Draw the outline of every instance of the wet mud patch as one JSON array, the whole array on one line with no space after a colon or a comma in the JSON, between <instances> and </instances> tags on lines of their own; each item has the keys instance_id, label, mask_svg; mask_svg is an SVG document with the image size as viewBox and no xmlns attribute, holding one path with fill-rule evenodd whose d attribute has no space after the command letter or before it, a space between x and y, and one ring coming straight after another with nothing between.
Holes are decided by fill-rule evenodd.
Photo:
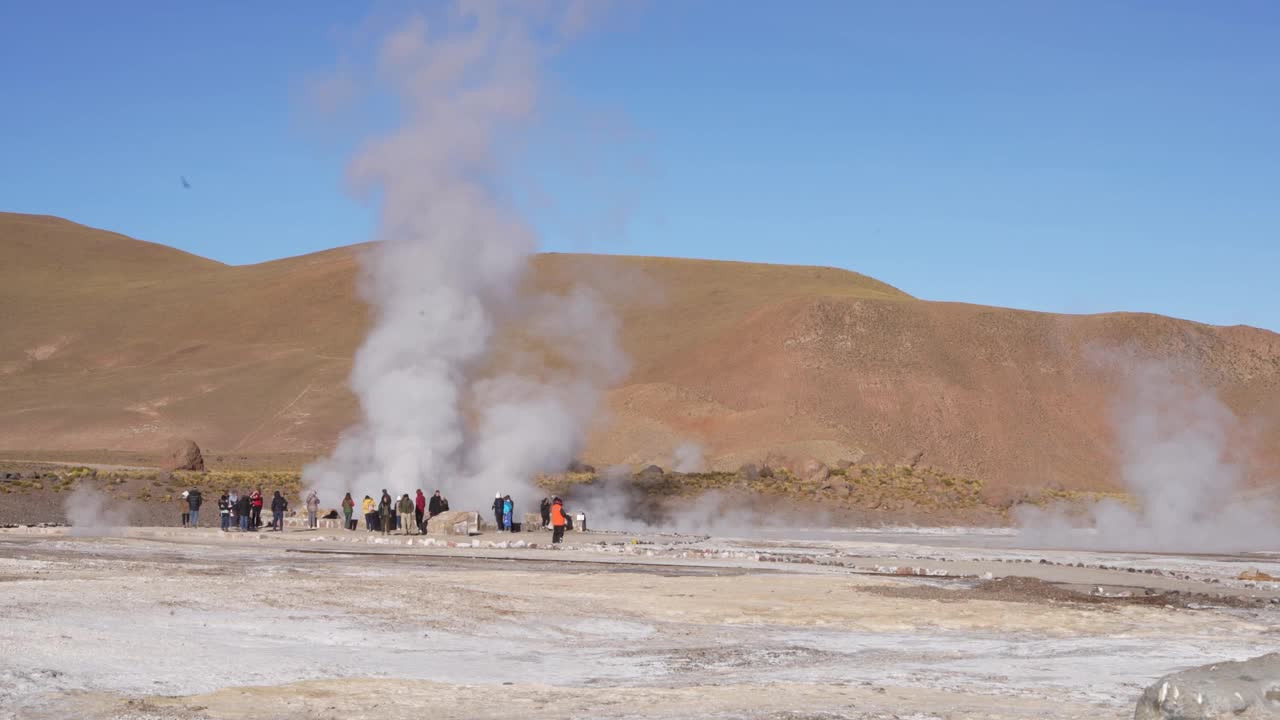
<instances>
[{"instance_id":1,"label":"wet mud patch","mask_svg":"<svg viewBox=\"0 0 1280 720\"><path fill-rule=\"evenodd\" d=\"M623 655L642 659L640 664L670 673L703 672L723 672L741 670L759 670L765 668L791 668L806 667L848 659L836 653L807 647L750 647L726 645L674 649L666 651L639 650L628 652Z\"/></svg>"},{"instance_id":2,"label":"wet mud patch","mask_svg":"<svg viewBox=\"0 0 1280 720\"><path fill-rule=\"evenodd\" d=\"M1268 601L1258 598L1209 595L1176 591L1156 592L1139 588L1107 588L1106 594L1092 594L1085 588L1048 582L1037 578L1011 576L981 582L967 587L941 587L937 585L889 585L858 588L860 592L891 598L960 602L979 600L1032 604L1059 603L1099 609L1133 606L1171 607L1183 609L1207 606L1223 607L1254 608L1268 606Z\"/></svg>"}]
</instances>

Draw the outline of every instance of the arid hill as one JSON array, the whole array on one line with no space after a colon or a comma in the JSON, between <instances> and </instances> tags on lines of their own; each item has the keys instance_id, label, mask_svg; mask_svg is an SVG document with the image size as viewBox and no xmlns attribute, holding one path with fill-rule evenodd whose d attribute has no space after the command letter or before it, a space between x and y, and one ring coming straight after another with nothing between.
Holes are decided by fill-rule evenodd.
<instances>
[{"instance_id":1,"label":"arid hill","mask_svg":"<svg viewBox=\"0 0 1280 720\"><path fill-rule=\"evenodd\" d=\"M616 301L633 370L623 385L613 390L585 458L597 464L669 462L682 443L698 443L712 466L729 468L773 454L799 459L907 462L923 453L923 463L1000 485L1105 489L1117 480L1116 440L1110 410L1118 385L1114 368L1096 363L1097 352L1115 351L1192 366L1244 421L1253 479L1280 477L1280 334L1246 327L1217 327L1143 314L1068 316L919 300L871 278L837 269L654 258L548 254L537 257L535 283L553 289L575 281L596 285ZM231 452L322 452L354 417L356 404L344 384L351 360L368 318L356 291L359 245L251 266L228 266L169 248L49 217L0 213L0 449L160 449L175 437L195 437L207 450Z\"/></svg>"}]
</instances>

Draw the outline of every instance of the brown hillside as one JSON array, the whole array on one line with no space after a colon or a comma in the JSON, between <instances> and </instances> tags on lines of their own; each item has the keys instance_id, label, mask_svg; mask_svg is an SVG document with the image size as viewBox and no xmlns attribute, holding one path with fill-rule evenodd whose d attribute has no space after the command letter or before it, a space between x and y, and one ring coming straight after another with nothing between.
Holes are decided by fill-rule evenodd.
<instances>
[{"instance_id":1,"label":"brown hillside","mask_svg":"<svg viewBox=\"0 0 1280 720\"><path fill-rule=\"evenodd\" d=\"M870 278L843 270L673 259L549 254L537 257L535 283L549 288L587 281L614 299L634 369L624 385L610 392L608 417L593 435L587 458L595 463L670 461L675 446L696 441L718 468L761 459L769 452L832 461L861 455L880 462L902 462L924 450L927 465L1016 486L1056 482L1068 488L1102 488L1115 480L1114 445L1107 409L1114 382L1088 360L1090 349L1126 347L1148 356L1192 361L1252 430L1256 477L1274 477L1280 454L1280 336L1258 329L1213 327L1151 315L1064 316L919 300ZM0 213L0 261L9 271L0 287L0 449L157 449L176 436L192 437L214 451L321 452L354 417L355 403L343 384L368 318L354 290L359 246L251 266L234 267L53 218Z\"/></svg>"}]
</instances>

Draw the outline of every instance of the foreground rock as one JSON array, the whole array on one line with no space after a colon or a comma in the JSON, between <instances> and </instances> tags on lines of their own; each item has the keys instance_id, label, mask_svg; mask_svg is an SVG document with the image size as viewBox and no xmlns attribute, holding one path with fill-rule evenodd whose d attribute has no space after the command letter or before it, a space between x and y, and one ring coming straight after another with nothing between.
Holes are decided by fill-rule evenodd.
<instances>
[{"instance_id":1,"label":"foreground rock","mask_svg":"<svg viewBox=\"0 0 1280 720\"><path fill-rule=\"evenodd\" d=\"M205 468L203 457L200 449L194 441L188 439L175 442L169 449L166 455L165 470L182 470L203 472Z\"/></svg>"},{"instance_id":2,"label":"foreground rock","mask_svg":"<svg viewBox=\"0 0 1280 720\"><path fill-rule=\"evenodd\" d=\"M1280 718L1280 652L1240 662L1226 662L1194 668L1166 676L1147 688L1137 705L1134 716L1135 720L1215 720L1231 718L1242 720Z\"/></svg>"},{"instance_id":3,"label":"foreground rock","mask_svg":"<svg viewBox=\"0 0 1280 720\"><path fill-rule=\"evenodd\" d=\"M427 533L431 535L458 535L467 536L480 533L479 513L475 511L450 511L442 513L430 518L427 523Z\"/></svg>"}]
</instances>

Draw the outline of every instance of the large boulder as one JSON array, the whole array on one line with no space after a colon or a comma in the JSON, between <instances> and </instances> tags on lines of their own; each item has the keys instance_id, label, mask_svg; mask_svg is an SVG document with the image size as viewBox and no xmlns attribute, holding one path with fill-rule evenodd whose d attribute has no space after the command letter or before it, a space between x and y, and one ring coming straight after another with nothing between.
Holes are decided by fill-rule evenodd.
<instances>
[{"instance_id":1,"label":"large boulder","mask_svg":"<svg viewBox=\"0 0 1280 720\"><path fill-rule=\"evenodd\" d=\"M1220 663L1193 668L1165 676L1146 689L1136 705L1134 720L1241 720L1280 719L1280 653L1273 653L1245 661Z\"/></svg>"},{"instance_id":2,"label":"large boulder","mask_svg":"<svg viewBox=\"0 0 1280 720\"><path fill-rule=\"evenodd\" d=\"M200 448L194 441L188 439L174 442L166 452L165 461L165 470L182 470L203 472L205 468L204 462Z\"/></svg>"},{"instance_id":3,"label":"large boulder","mask_svg":"<svg viewBox=\"0 0 1280 720\"><path fill-rule=\"evenodd\" d=\"M664 469L657 465L649 465L641 470L637 475L637 479L644 481L648 481L652 482L662 480L664 476Z\"/></svg>"},{"instance_id":4,"label":"large boulder","mask_svg":"<svg viewBox=\"0 0 1280 720\"><path fill-rule=\"evenodd\" d=\"M800 477L808 483L824 483L831 475L830 470L825 464L818 460L810 458L800 466Z\"/></svg>"},{"instance_id":5,"label":"large boulder","mask_svg":"<svg viewBox=\"0 0 1280 720\"><path fill-rule=\"evenodd\" d=\"M465 535L480 534L480 522L479 513L475 511L447 511L430 518L427 522L427 533L431 535Z\"/></svg>"}]
</instances>

